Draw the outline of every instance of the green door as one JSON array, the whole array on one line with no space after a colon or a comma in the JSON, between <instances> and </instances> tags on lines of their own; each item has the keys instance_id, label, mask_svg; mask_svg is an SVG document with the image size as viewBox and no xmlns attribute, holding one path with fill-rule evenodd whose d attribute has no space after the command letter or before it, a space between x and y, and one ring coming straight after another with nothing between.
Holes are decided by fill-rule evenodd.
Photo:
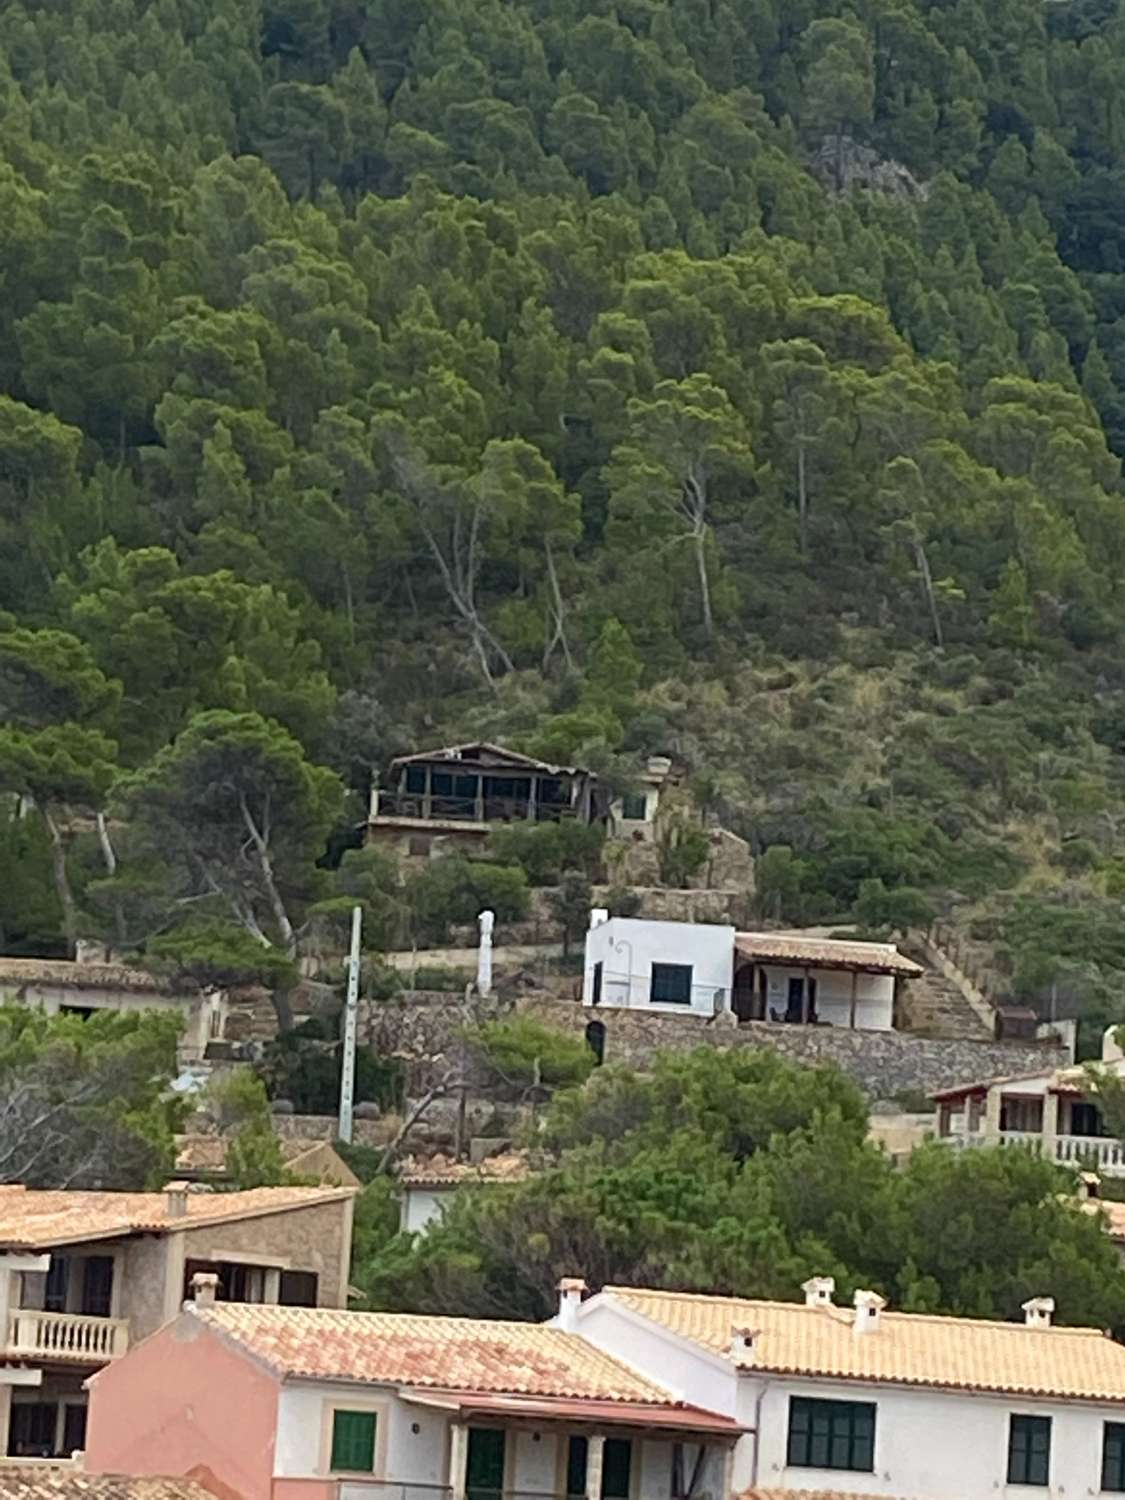
<instances>
[{"instance_id":1,"label":"green door","mask_svg":"<svg viewBox=\"0 0 1125 1500\"><path fill-rule=\"evenodd\" d=\"M470 1427L468 1437L467 1470L467 1500L499 1500L503 1490L505 1459L505 1429Z\"/></svg>"}]
</instances>

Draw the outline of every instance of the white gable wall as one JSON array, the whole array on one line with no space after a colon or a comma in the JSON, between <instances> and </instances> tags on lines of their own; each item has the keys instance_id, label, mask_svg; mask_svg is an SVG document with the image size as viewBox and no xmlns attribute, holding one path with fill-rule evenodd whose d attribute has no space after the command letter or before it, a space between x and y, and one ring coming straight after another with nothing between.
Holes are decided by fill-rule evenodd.
<instances>
[{"instance_id":1,"label":"white gable wall","mask_svg":"<svg viewBox=\"0 0 1125 1500\"><path fill-rule=\"evenodd\" d=\"M642 1008L656 1013L713 1015L717 1009L729 1009L733 970L735 930L733 926L620 918L611 918L587 932L583 994L583 1005L593 1005L595 964L602 962L601 1008ZM650 992L653 963L691 965L692 971L691 1005L651 1002Z\"/></svg>"}]
</instances>

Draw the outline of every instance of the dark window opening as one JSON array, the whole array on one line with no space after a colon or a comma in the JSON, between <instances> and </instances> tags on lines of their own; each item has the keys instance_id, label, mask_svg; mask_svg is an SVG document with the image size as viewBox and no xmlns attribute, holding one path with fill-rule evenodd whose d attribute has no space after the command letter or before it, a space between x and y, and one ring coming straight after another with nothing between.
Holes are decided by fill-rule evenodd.
<instances>
[{"instance_id":1,"label":"dark window opening","mask_svg":"<svg viewBox=\"0 0 1125 1500\"><path fill-rule=\"evenodd\" d=\"M8 1457L55 1457L58 1416L58 1403L14 1402L10 1410Z\"/></svg>"},{"instance_id":2,"label":"dark window opening","mask_svg":"<svg viewBox=\"0 0 1125 1500\"><path fill-rule=\"evenodd\" d=\"M604 1500L629 1500L632 1463L632 1442L627 1439L609 1438L605 1441L603 1453L603 1472L601 1494Z\"/></svg>"},{"instance_id":3,"label":"dark window opening","mask_svg":"<svg viewBox=\"0 0 1125 1500\"><path fill-rule=\"evenodd\" d=\"M1125 1492L1125 1424L1108 1422L1104 1424L1101 1489L1105 1491L1118 1492Z\"/></svg>"},{"instance_id":4,"label":"dark window opening","mask_svg":"<svg viewBox=\"0 0 1125 1500\"><path fill-rule=\"evenodd\" d=\"M579 1500L585 1496L588 1459L588 1439L581 1435L571 1435L568 1443L566 1481L566 1494L569 1500Z\"/></svg>"},{"instance_id":5,"label":"dark window opening","mask_svg":"<svg viewBox=\"0 0 1125 1500\"><path fill-rule=\"evenodd\" d=\"M405 778L405 789L408 793L420 795L424 793L426 788L426 773L424 767L414 766L407 768Z\"/></svg>"},{"instance_id":6,"label":"dark window opening","mask_svg":"<svg viewBox=\"0 0 1125 1500\"><path fill-rule=\"evenodd\" d=\"M470 1427L469 1431L466 1467L466 1500L499 1500L504 1488L506 1437L504 1429Z\"/></svg>"},{"instance_id":7,"label":"dark window opening","mask_svg":"<svg viewBox=\"0 0 1125 1500\"><path fill-rule=\"evenodd\" d=\"M318 1284L318 1276L314 1272L286 1270L281 1272L279 1290L279 1305L313 1307L317 1306Z\"/></svg>"},{"instance_id":8,"label":"dark window opening","mask_svg":"<svg viewBox=\"0 0 1125 1500\"><path fill-rule=\"evenodd\" d=\"M1078 1136L1101 1137L1104 1133L1104 1126L1100 1110L1096 1105L1086 1102L1074 1102L1071 1107L1071 1119L1070 1134Z\"/></svg>"},{"instance_id":9,"label":"dark window opening","mask_svg":"<svg viewBox=\"0 0 1125 1500\"><path fill-rule=\"evenodd\" d=\"M587 1043L594 1055L598 1067L604 1062L606 1035L605 1025L599 1021L595 1021L588 1024L585 1030L585 1038Z\"/></svg>"},{"instance_id":10,"label":"dark window opening","mask_svg":"<svg viewBox=\"0 0 1125 1500\"><path fill-rule=\"evenodd\" d=\"M113 1258L108 1256L91 1256L84 1259L83 1270L81 1312L90 1316L109 1317L111 1312L114 1265Z\"/></svg>"},{"instance_id":11,"label":"dark window opening","mask_svg":"<svg viewBox=\"0 0 1125 1500\"><path fill-rule=\"evenodd\" d=\"M647 805L647 796L643 793L630 793L623 796L622 801L622 819L630 821L642 821L646 819Z\"/></svg>"},{"instance_id":12,"label":"dark window opening","mask_svg":"<svg viewBox=\"0 0 1125 1500\"><path fill-rule=\"evenodd\" d=\"M70 1259L65 1256L52 1255L49 1267L46 1274L44 1296L44 1310L51 1312L66 1312L67 1302L70 1267Z\"/></svg>"},{"instance_id":13,"label":"dark window opening","mask_svg":"<svg viewBox=\"0 0 1125 1500\"><path fill-rule=\"evenodd\" d=\"M602 1001L604 966L602 961L597 961L593 967L591 993L591 1003L596 1006Z\"/></svg>"},{"instance_id":14,"label":"dark window opening","mask_svg":"<svg viewBox=\"0 0 1125 1500\"><path fill-rule=\"evenodd\" d=\"M870 1472L874 1471L875 1404L792 1397L790 1401L787 1462L790 1466Z\"/></svg>"},{"instance_id":15,"label":"dark window opening","mask_svg":"<svg viewBox=\"0 0 1125 1500\"><path fill-rule=\"evenodd\" d=\"M1049 1481L1051 1426L1051 1418L1013 1413L1010 1420L1007 1483L1047 1487Z\"/></svg>"},{"instance_id":16,"label":"dark window opening","mask_svg":"<svg viewBox=\"0 0 1125 1500\"><path fill-rule=\"evenodd\" d=\"M65 1406L62 1450L63 1456L68 1457L76 1451L85 1451L88 1408L85 1404L70 1403Z\"/></svg>"},{"instance_id":17,"label":"dark window opening","mask_svg":"<svg viewBox=\"0 0 1125 1500\"><path fill-rule=\"evenodd\" d=\"M650 1003L664 1003L691 1004L692 979L693 969L691 965L660 963L653 963L651 971L650 992Z\"/></svg>"}]
</instances>

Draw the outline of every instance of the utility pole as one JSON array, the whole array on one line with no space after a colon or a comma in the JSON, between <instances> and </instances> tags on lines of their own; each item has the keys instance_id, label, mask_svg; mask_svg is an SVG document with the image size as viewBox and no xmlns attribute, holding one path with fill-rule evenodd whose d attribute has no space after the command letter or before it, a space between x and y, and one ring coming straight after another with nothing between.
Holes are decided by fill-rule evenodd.
<instances>
[{"instance_id":1,"label":"utility pole","mask_svg":"<svg viewBox=\"0 0 1125 1500\"><path fill-rule=\"evenodd\" d=\"M338 1132L340 1140L348 1144L352 1143L358 993L359 983L362 910L358 904L353 909L350 947L348 965L342 1069L341 1076Z\"/></svg>"}]
</instances>

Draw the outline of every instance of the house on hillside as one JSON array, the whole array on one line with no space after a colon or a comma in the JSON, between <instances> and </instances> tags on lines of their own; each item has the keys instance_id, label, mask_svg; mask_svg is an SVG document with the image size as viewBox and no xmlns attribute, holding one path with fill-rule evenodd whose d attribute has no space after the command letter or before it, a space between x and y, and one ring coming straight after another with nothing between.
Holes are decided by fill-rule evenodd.
<instances>
[{"instance_id":1,"label":"house on hillside","mask_svg":"<svg viewBox=\"0 0 1125 1500\"><path fill-rule=\"evenodd\" d=\"M732 1454L745 1422L698 1407L572 1332L544 1325L397 1314L211 1305L204 1300L92 1380L87 1460L91 1472L188 1472L205 1461L217 1479L246 1500L357 1500L380 1495L425 1500L497 1500L503 1497L567 1497L572 1500L723 1500L730 1495Z\"/></svg>"},{"instance_id":2,"label":"house on hillside","mask_svg":"<svg viewBox=\"0 0 1125 1500\"><path fill-rule=\"evenodd\" d=\"M913 1500L975 1500L1035 1492L1064 1496L1125 1492L1125 1348L1099 1330L1053 1327L1050 1297L1027 1300L1020 1323L892 1313L877 1292L858 1290L851 1306L836 1305L832 1278L813 1277L802 1288L804 1302L785 1303L618 1287L587 1297L582 1280L562 1281L558 1315L546 1325L438 1317L212 1304L207 1277L196 1282L200 1300L170 1325L92 1379L87 1464L92 1473L192 1473L205 1462L217 1484L247 1500L361 1500L372 1495L455 1500L732 1500L733 1496L909 1497Z\"/></svg>"},{"instance_id":3,"label":"house on hillside","mask_svg":"<svg viewBox=\"0 0 1125 1500\"><path fill-rule=\"evenodd\" d=\"M596 909L587 934L583 1005L709 1016L729 1011L740 1021L765 1021L883 1030L894 1027L898 984L924 971L889 943L855 942L799 933L737 932L732 926L613 918Z\"/></svg>"},{"instance_id":4,"label":"house on hillside","mask_svg":"<svg viewBox=\"0 0 1125 1500\"><path fill-rule=\"evenodd\" d=\"M1086 1167L1109 1177L1125 1176L1125 1146L1108 1131L1084 1065L1014 1075L996 1076L957 1085L932 1095L938 1107L938 1138L953 1147L1016 1146L1034 1151L1068 1167ZM1125 1072L1125 1063L1110 1027L1103 1040L1102 1066L1119 1075Z\"/></svg>"},{"instance_id":5,"label":"house on hillside","mask_svg":"<svg viewBox=\"0 0 1125 1500\"><path fill-rule=\"evenodd\" d=\"M203 1057L210 1042L224 1039L228 1005L219 992L204 993L189 986L179 987L145 970L117 962L54 960L0 956L0 1002L11 1002L40 1007L49 1014L90 1015L99 1010L177 1010L186 1019L180 1045L181 1060L188 1063Z\"/></svg>"},{"instance_id":6,"label":"house on hillside","mask_svg":"<svg viewBox=\"0 0 1125 1500\"><path fill-rule=\"evenodd\" d=\"M523 1153L506 1153L487 1158L479 1162L456 1161L440 1155L424 1160L408 1157L397 1172L400 1200L400 1227L403 1231L423 1232L444 1214L455 1192L464 1185L488 1186L526 1181L531 1166Z\"/></svg>"},{"instance_id":7,"label":"house on hillside","mask_svg":"<svg viewBox=\"0 0 1125 1500\"><path fill-rule=\"evenodd\" d=\"M436 841L447 840L470 845L479 843L496 826L511 823L541 823L575 819L585 824L605 820L610 800L593 774L580 768L556 766L499 746L478 741L400 757L390 764L387 788L373 787L367 827L367 844L391 848L401 856L428 857Z\"/></svg>"},{"instance_id":8,"label":"house on hillside","mask_svg":"<svg viewBox=\"0 0 1125 1500\"><path fill-rule=\"evenodd\" d=\"M94 1371L117 1360L177 1312L197 1271L213 1273L219 1298L251 1302L338 1307L345 1303L350 1260L353 1190L317 1188L263 1188L242 1192L214 1193L175 1182L159 1193L32 1191L17 1185L0 1187L0 1328L6 1364L0 1371L0 1455L35 1458L63 1455L84 1447L87 1401L83 1383Z\"/></svg>"},{"instance_id":9,"label":"house on hillside","mask_svg":"<svg viewBox=\"0 0 1125 1500\"><path fill-rule=\"evenodd\" d=\"M282 1136L279 1143L283 1166L292 1178L322 1185L359 1188L360 1181L329 1140ZM182 1134L175 1137L176 1151L175 1170L178 1177L186 1182L223 1184L230 1180L227 1165L228 1138L213 1134Z\"/></svg>"}]
</instances>

